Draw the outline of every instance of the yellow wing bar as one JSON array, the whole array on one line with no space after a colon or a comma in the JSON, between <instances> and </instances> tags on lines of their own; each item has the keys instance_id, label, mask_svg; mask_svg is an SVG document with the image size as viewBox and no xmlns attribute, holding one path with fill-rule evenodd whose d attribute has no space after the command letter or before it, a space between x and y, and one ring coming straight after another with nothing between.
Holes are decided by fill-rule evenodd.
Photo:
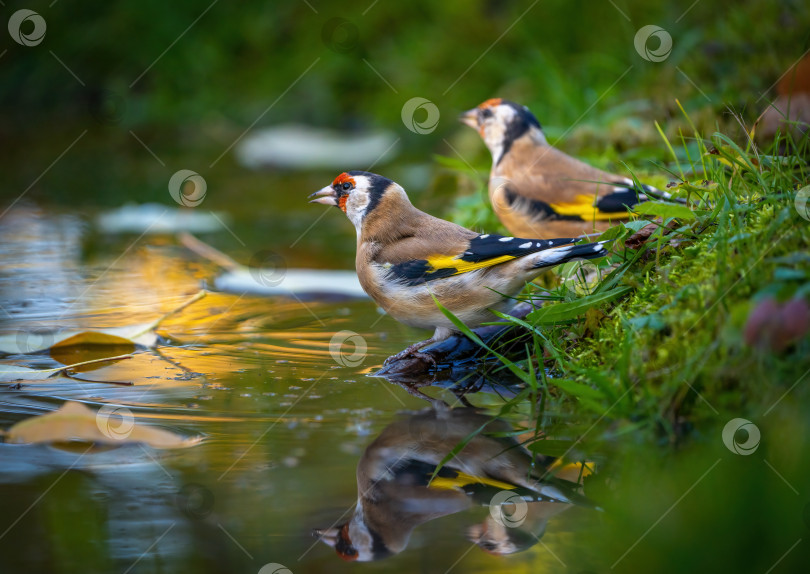
<instances>
[{"instance_id":1,"label":"yellow wing bar","mask_svg":"<svg viewBox=\"0 0 810 574\"><path fill-rule=\"evenodd\" d=\"M431 273L444 269L457 269L452 275L458 275L476 270L493 266L515 259L516 257L512 255L504 255L481 261L475 262L464 261L458 258L461 256L434 255L427 258L428 265L431 267Z\"/></svg>"},{"instance_id":2,"label":"yellow wing bar","mask_svg":"<svg viewBox=\"0 0 810 574\"><path fill-rule=\"evenodd\" d=\"M557 213L561 215L578 216L587 221L591 221L595 220L599 221L617 219L626 219L630 213L624 212L616 212L608 213L600 211L594 205L594 197L581 194L578 195L573 203L554 203L550 204L552 209Z\"/></svg>"}]
</instances>

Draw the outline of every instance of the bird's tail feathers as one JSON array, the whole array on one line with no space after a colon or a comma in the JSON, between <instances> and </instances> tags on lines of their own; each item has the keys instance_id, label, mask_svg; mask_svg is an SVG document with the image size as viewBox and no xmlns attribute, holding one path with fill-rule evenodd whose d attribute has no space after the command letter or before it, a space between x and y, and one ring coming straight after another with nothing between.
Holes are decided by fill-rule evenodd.
<instances>
[{"instance_id":1,"label":"bird's tail feathers","mask_svg":"<svg viewBox=\"0 0 810 574\"><path fill-rule=\"evenodd\" d=\"M602 257L608 254L607 250L604 246L607 241L582 244L575 244L554 248L544 250L537 253L532 259L534 269L552 266L579 259L592 259Z\"/></svg>"}]
</instances>

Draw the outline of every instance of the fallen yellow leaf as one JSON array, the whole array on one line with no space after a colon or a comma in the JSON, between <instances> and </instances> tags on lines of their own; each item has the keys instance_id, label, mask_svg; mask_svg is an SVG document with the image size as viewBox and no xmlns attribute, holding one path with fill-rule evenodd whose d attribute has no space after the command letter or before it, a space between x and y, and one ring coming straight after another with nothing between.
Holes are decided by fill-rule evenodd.
<instances>
[{"instance_id":1,"label":"fallen yellow leaf","mask_svg":"<svg viewBox=\"0 0 810 574\"><path fill-rule=\"evenodd\" d=\"M5 442L19 444L42 443L62 443L72 441L79 441L99 444L116 445L132 443L143 443L157 449L182 448L193 446L201 442L202 437L185 437L162 428L136 423L134 416L128 408L122 406L106 405L96 412L81 403L71 401L65 403L55 412L29 418L14 425L5 433Z\"/></svg>"}]
</instances>

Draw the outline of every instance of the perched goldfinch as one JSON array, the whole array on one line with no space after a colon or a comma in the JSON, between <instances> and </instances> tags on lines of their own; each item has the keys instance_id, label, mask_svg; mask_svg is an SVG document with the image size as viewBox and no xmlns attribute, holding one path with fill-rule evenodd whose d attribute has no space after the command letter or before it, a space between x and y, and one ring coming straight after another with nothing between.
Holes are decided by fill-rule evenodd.
<instances>
[{"instance_id":1,"label":"perched goldfinch","mask_svg":"<svg viewBox=\"0 0 810 574\"><path fill-rule=\"evenodd\" d=\"M589 259L607 255L604 246L598 243L574 244L576 240L569 238L542 240L477 233L447 221L429 215L412 206L404 189L394 182L379 175L361 171L341 173L330 185L311 195L311 202L337 206L347 215L357 230L356 269L361 286L378 305L397 320L410 326L435 330L431 338L411 346L387 361L415 354L424 346L445 339L458 330L436 305L433 296L471 329L493 319L490 309L506 311L522 288L546 268L580 258ZM428 355L421 356L432 363Z\"/></svg>"},{"instance_id":2,"label":"perched goldfinch","mask_svg":"<svg viewBox=\"0 0 810 574\"><path fill-rule=\"evenodd\" d=\"M478 131L492 154L493 161L489 182L489 194L495 213L510 233L518 236L546 238L561 236L575 236L596 231L603 231L617 222L628 218L628 207L647 200L647 194L657 197L669 198L669 194L646 185L640 190L634 186L632 179L602 171L572 157L553 147L547 142L539 122L526 107L498 98L485 101L477 107L462 114L460 120Z\"/></svg>"},{"instance_id":3,"label":"perched goldfinch","mask_svg":"<svg viewBox=\"0 0 810 574\"><path fill-rule=\"evenodd\" d=\"M512 518L506 513L499 522L497 507L482 523L469 527L466 535L487 552L506 554L522 551L538 542L544 533L548 519L574 505L596 508L579 490L578 475L569 480L557 476L555 460L551 457L533 456L510 435L510 425L467 408L437 410L429 409L390 424L364 451L357 468L358 500L353 514L347 523L313 531L320 540L333 547L341 558L351 561L369 561L382 559L401 552L406 548L414 528L426 522L478 506L520 504L522 512ZM483 427L484 431L477 434L433 476L442 460L457 446Z\"/></svg>"}]
</instances>

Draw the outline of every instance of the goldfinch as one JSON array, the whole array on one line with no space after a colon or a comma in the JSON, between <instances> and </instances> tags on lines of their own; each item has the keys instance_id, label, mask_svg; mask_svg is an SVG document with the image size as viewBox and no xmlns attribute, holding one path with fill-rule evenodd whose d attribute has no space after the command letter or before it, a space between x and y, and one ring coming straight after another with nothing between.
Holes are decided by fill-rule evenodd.
<instances>
[{"instance_id":1,"label":"goldfinch","mask_svg":"<svg viewBox=\"0 0 810 574\"><path fill-rule=\"evenodd\" d=\"M515 302L509 298L517 295L525 285L549 267L576 259L588 259L606 256L606 250L601 243L575 244L576 239L566 238L541 240L478 233L422 212L412 205L404 189L384 176L362 171L350 171L341 174L329 185L310 195L310 202L336 206L347 215L357 230L356 269L361 287L387 313L405 325L435 330L431 338L413 345L385 362L416 354L431 362L430 357L417 351L424 346L445 339L458 330L437 306L434 297L471 329L493 319L490 308L505 312Z\"/></svg>"},{"instance_id":2,"label":"goldfinch","mask_svg":"<svg viewBox=\"0 0 810 574\"><path fill-rule=\"evenodd\" d=\"M567 155L549 144L536 117L524 106L498 98L485 101L477 107L462 114L460 120L478 131L492 155L493 160L489 183L489 196L495 213L509 232L517 236L548 238L560 236L575 236L596 231L603 231L617 222L629 218L627 208L647 199L647 195L669 198L669 194L646 185L639 190L629 178L605 172Z\"/></svg>"},{"instance_id":3,"label":"goldfinch","mask_svg":"<svg viewBox=\"0 0 810 574\"><path fill-rule=\"evenodd\" d=\"M549 518L574 505L596 508L580 491L579 474L573 473L573 481L556 475L566 469L551 457L533 456L510 435L510 427L502 421L492 419L469 408L446 409L429 409L391 423L364 451L357 468L358 499L353 515L346 523L312 532L323 542L333 547L341 558L350 561L369 561L382 559L401 552L407 547L413 529L426 522L478 506L521 505L519 520L510 523L506 506L501 520L497 520L498 507L482 523L469 527L466 535L487 552L507 554L523 550L538 542L545 530ZM441 461L458 445L482 428L468 443L436 472Z\"/></svg>"}]
</instances>

